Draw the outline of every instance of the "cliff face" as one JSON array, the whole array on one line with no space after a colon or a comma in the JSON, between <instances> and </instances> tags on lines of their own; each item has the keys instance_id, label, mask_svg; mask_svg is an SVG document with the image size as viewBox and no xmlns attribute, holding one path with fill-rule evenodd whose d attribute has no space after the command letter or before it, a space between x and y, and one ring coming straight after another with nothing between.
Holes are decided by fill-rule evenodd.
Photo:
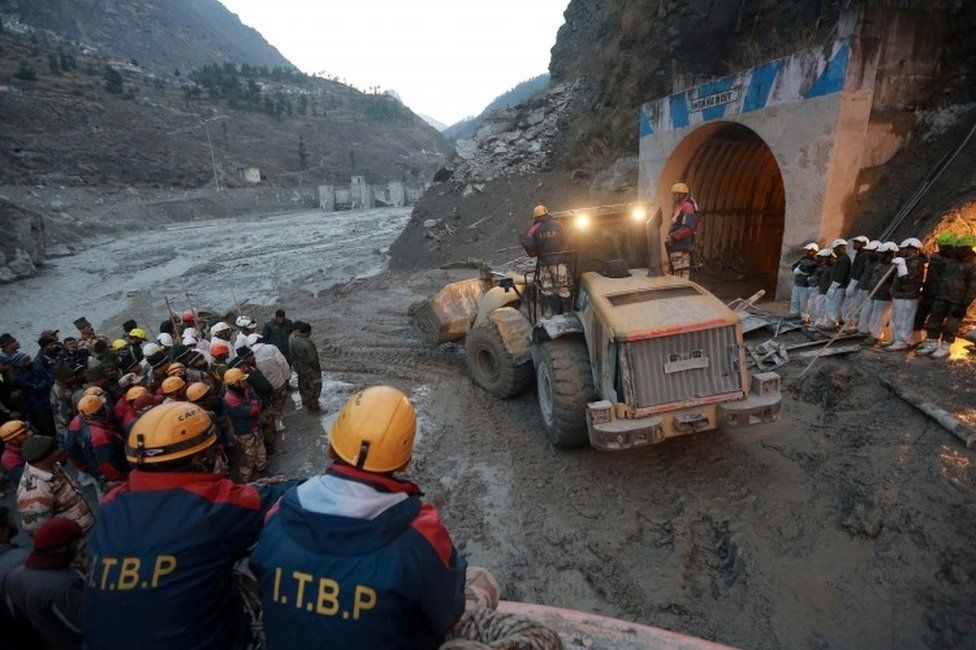
<instances>
[{"instance_id":1,"label":"cliff face","mask_svg":"<svg viewBox=\"0 0 976 650\"><path fill-rule=\"evenodd\" d=\"M185 71L208 64L224 62L292 67L291 63L257 31L242 24L238 17L215 0L0 0L0 13L14 16L27 25L48 30L75 41L95 46L107 55L136 61L144 67L169 74L178 69Z\"/></svg>"},{"instance_id":2,"label":"cliff face","mask_svg":"<svg viewBox=\"0 0 976 650\"><path fill-rule=\"evenodd\" d=\"M37 271L37 266L43 263L45 255L44 219L39 214L20 208L0 198L0 231L4 232L4 237L0 238L0 283L6 282L34 275Z\"/></svg>"}]
</instances>

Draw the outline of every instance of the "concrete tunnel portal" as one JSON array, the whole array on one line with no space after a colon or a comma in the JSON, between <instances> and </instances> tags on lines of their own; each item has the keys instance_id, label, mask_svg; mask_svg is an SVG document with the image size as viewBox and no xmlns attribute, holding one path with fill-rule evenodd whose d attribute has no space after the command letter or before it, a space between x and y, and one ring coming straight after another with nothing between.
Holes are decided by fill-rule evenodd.
<instances>
[{"instance_id":1,"label":"concrete tunnel portal","mask_svg":"<svg viewBox=\"0 0 976 650\"><path fill-rule=\"evenodd\" d=\"M680 180L688 183L699 205L700 222L696 239L694 279L722 294L747 296L762 288L770 295L776 294L785 221L786 195L783 177L772 150L755 131L739 123L719 121L702 126L692 132L674 149L660 177L659 196L667 196L671 183Z\"/></svg>"}]
</instances>

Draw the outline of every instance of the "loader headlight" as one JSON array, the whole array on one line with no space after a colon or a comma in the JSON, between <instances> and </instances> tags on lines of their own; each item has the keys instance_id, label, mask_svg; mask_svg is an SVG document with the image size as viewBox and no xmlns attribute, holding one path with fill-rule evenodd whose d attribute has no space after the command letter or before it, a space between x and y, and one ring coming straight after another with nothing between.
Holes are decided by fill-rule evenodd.
<instances>
[{"instance_id":1,"label":"loader headlight","mask_svg":"<svg viewBox=\"0 0 976 650\"><path fill-rule=\"evenodd\" d=\"M574 227L581 231L585 231L589 229L591 222L590 216L586 213L580 213L575 216L574 221Z\"/></svg>"},{"instance_id":2,"label":"loader headlight","mask_svg":"<svg viewBox=\"0 0 976 650\"><path fill-rule=\"evenodd\" d=\"M632 220L636 222L642 222L646 220L647 214L645 209L638 206L632 210L630 215Z\"/></svg>"}]
</instances>

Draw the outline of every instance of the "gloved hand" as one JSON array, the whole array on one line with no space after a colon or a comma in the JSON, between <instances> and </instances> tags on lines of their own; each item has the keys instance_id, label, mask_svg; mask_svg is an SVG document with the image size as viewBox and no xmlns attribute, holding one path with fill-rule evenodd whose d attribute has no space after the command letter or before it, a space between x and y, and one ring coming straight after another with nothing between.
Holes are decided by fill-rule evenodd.
<instances>
[{"instance_id":1,"label":"gloved hand","mask_svg":"<svg viewBox=\"0 0 976 650\"><path fill-rule=\"evenodd\" d=\"M898 277L904 277L908 274L907 265L905 258L900 257L896 257L892 259L892 264L894 264L897 270Z\"/></svg>"}]
</instances>

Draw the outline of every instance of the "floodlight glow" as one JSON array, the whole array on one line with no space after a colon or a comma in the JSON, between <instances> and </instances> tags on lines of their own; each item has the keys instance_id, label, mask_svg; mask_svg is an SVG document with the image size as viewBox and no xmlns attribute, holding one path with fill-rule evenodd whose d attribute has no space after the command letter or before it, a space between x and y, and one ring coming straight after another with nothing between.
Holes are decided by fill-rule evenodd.
<instances>
[{"instance_id":1,"label":"floodlight glow","mask_svg":"<svg viewBox=\"0 0 976 650\"><path fill-rule=\"evenodd\" d=\"M647 215L645 209L641 207L635 207L631 213L631 219L636 222L641 222L645 220Z\"/></svg>"},{"instance_id":2,"label":"floodlight glow","mask_svg":"<svg viewBox=\"0 0 976 650\"><path fill-rule=\"evenodd\" d=\"M575 216L574 225L577 229L581 230L585 230L589 229L591 221L589 215L585 213L582 213Z\"/></svg>"}]
</instances>

